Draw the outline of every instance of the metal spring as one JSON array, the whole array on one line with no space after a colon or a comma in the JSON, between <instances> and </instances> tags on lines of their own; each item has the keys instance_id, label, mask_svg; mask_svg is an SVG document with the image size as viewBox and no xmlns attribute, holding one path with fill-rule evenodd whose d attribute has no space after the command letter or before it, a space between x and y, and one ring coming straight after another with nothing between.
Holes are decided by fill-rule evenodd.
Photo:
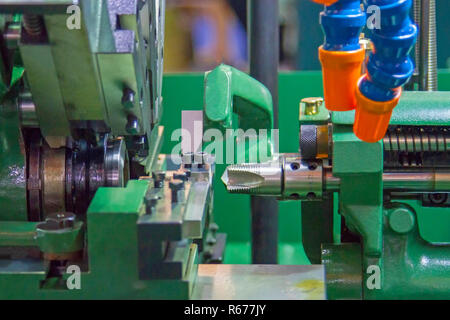
<instances>
[{"instance_id":1,"label":"metal spring","mask_svg":"<svg viewBox=\"0 0 450 320\"><path fill-rule=\"evenodd\" d=\"M24 14L23 17L23 26L26 32L31 36L38 36L42 34L44 29L44 25L43 21L42 16L34 14Z\"/></svg>"},{"instance_id":2,"label":"metal spring","mask_svg":"<svg viewBox=\"0 0 450 320\"><path fill-rule=\"evenodd\" d=\"M395 130L389 130L383 140L384 144L384 151L405 152L415 153L420 152L450 152L450 132L446 128L429 131L422 128L415 130L407 130L407 131L399 129Z\"/></svg>"}]
</instances>

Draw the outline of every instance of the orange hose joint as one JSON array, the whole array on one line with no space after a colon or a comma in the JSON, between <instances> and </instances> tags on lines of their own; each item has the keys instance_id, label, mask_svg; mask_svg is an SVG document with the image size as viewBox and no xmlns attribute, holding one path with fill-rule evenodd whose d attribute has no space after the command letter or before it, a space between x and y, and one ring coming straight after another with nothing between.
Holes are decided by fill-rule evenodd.
<instances>
[{"instance_id":1,"label":"orange hose joint","mask_svg":"<svg viewBox=\"0 0 450 320\"><path fill-rule=\"evenodd\" d=\"M358 50L348 51L327 51L321 46L319 49L319 59L322 65L323 82L325 105L330 111L346 111L355 109L356 103L355 91L358 80L361 75L361 67L365 57L365 51L363 47Z\"/></svg>"},{"instance_id":2,"label":"orange hose joint","mask_svg":"<svg viewBox=\"0 0 450 320\"><path fill-rule=\"evenodd\" d=\"M396 107L399 101L402 91L401 87L394 89L396 93L395 98L391 100L382 102L376 101L369 99L362 94L358 84L355 89L357 104L353 129L356 136L363 141L371 143L377 142L385 136L391 117L393 109ZM361 80L368 75L364 75L358 82Z\"/></svg>"}]
</instances>

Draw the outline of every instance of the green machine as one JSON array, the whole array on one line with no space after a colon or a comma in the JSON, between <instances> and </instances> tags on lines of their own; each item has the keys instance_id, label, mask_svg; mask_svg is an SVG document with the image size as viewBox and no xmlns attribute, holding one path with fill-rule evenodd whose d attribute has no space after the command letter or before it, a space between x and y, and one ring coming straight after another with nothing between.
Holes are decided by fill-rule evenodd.
<instances>
[{"instance_id":1,"label":"green machine","mask_svg":"<svg viewBox=\"0 0 450 320\"><path fill-rule=\"evenodd\" d=\"M378 107L362 110L369 98L361 99L361 88L369 81L390 81L392 67L392 79L402 79L404 70L399 67L408 58L396 60L390 55L406 53L410 50L394 51L396 18L407 20L412 1L370 2L381 7L381 29L372 32L373 43L364 49L364 39L360 39L359 50L334 52L333 63L326 64L324 49L331 39L339 43L338 32L333 33L330 26L343 28L341 37L358 35L355 19L357 12L364 16L359 6L359 1L354 1L354 11L350 14L350 1L329 1L321 15L321 20L325 35L325 45L318 50L323 67L325 99L314 97L301 99L299 114L299 147L296 153L274 153L268 161L248 161L228 166L222 178L228 192L273 197L283 200L301 200L303 248L311 263L325 265L327 297L331 299L450 299L450 243L424 232L420 224L434 215L434 224L447 223L450 210L449 131L450 119L449 92L437 92L437 70L433 62L435 43L430 37L432 32L424 21L430 17L431 4L424 1L421 10L421 36L418 44L416 73L407 86L412 91L405 91L393 112L377 100ZM253 96L263 96L247 85L247 91L236 99L232 109L216 104L205 104L205 117L219 126L232 127L237 124L227 121L225 115L233 111L239 115L239 125L251 118L270 130L270 111L263 118L257 110L271 110ZM368 56L365 64L353 64L359 80L340 87L346 80L348 57L365 51ZM333 101L331 91L337 98L346 97L348 89L348 96L356 96L356 102ZM387 114L391 118L386 131L379 119ZM371 130L381 134L380 138L368 138L364 135ZM264 144L260 141L252 147L260 150ZM365 111L369 120L358 122ZM414 35L415 24L407 31ZM402 5L405 10L395 18ZM386 88L374 83L372 88ZM238 140L242 141L249 137L242 135ZM343 27L345 17L349 24ZM412 75L412 62L408 60ZM284 125L280 121L280 132ZM401 39L407 39L406 32ZM400 92L399 86L392 86Z\"/></svg>"},{"instance_id":2,"label":"green machine","mask_svg":"<svg viewBox=\"0 0 450 320\"><path fill-rule=\"evenodd\" d=\"M49 1L45 0L21 1L0 1L1 23L1 62L0 169L0 299L158 299L188 299L191 295L199 262L219 263L222 258L225 237L216 233L217 228L212 221L212 182L214 171L214 159L203 153L187 153L180 157L167 157L159 153L164 128L160 124L162 109L162 64L165 1Z\"/></svg>"},{"instance_id":3,"label":"green machine","mask_svg":"<svg viewBox=\"0 0 450 320\"><path fill-rule=\"evenodd\" d=\"M433 5L423 0L420 13L414 11L421 22L421 32L416 54L416 71L398 105L393 111L387 130L375 118L386 111L369 111L374 122L366 123L385 136L365 143L354 134L361 131L361 123L356 124L354 106L343 111L332 111L322 98L313 97L301 99L299 114L299 147L296 153L274 153L268 161L251 162L245 161L227 167L222 178L228 192L264 196L276 197L280 200L301 200L302 243L310 262L325 265L327 299L450 299L450 246L448 242L423 230L423 221L432 219L434 225L447 224L450 211L449 130L450 121L449 92L437 92L437 73L435 63L435 41L430 38L435 31L426 21L430 18ZM239 116L237 124L246 123L256 115L259 124L269 130L270 106L253 97L264 96L248 85L245 94L240 93L232 107L219 104L205 104L205 120L226 128L237 126L227 114L234 112ZM395 25L394 20L386 18L402 6L409 10L412 2L398 1L380 3L382 27L372 43L377 46L367 60L359 85L366 81L367 73L373 78L387 76L389 68L382 69L383 59L375 60L380 56L389 57L392 52L394 28L383 31L383 23ZM337 16L349 1L340 1L335 5L329 5L321 15L326 37L333 35L325 26L326 19L336 14L338 22L346 15ZM356 89L356 120L361 107L358 95L361 86ZM347 60L340 65L337 61L332 70L337 73L342 71ZM252 148L261 149L264 143L259 141L246 149L250 153ZM207 86L220 86L218 78L211 78L211 83L207 80ZM400 79L402 70L393 68L396 62L388 66L398 71L391 77ZM339 81L346 81L337 77L333 88L337 91ZM359 2L355 1L354 13L359 10ZM227 72L224 67L218 67L217 72ZM251 140L243 134L238 140ZM266 110L265 117L260 116L260 110ZM235 82L235 78L229 77L231 83ZM356 16L348 14L349 20ZM356 64L358 74L361 66ZM284 125L280 121L280 132ZM336 22L336 28L343 26Z\"/></svg>"},{"instance_id":4,"label":"green machine","mask_svg":"<svg viewBox=\"0 0 450 320\"><path fill-rule=\"evenodd\" d=\"M299 148L291 153L277 153L273 101L267 88L247 74L222 64L204 76L203 131L213 130L218 136L230 129L242 129L242 135L227 136L241 153L235 153L222 178L228 191L301 202L303 248L312 265L223 265L226 237L214 222L214 182L219 140L207 141L202 149L167 155L160 153L164 132L162 124L162 66L165 1L83 0L0 0L1 59L0 160L0 299L298 299L450 299L450 245L422 229L424 219L439 225L450 211L450 132L450 95L446 92L405 92L394 113L386 137L377 143L363 143L352 133L353 111L329 113L320 97L301 100L299 114Z\"/></svg>"}]
</instances>

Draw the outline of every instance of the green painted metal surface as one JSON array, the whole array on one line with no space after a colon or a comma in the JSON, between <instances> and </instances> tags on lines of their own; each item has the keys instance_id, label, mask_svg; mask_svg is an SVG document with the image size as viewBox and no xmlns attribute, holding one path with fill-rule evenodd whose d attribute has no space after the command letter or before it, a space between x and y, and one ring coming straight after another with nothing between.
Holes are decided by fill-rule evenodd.
<instances>
[{"instance_id":1,"label":"green painted metal surface","mask_svg":"<svg viewBox=\"0 0 450 320\"><path fill-rule=\"evenodd\" d=\"M33 222L11 221L2 221L0 224L0 247L9 246L13 247L16 246L37 246L35 228L37 223Z\"/></svg>"},{"instance_id":2,"label":"green painted metal surface","mask_svg":"<svg viewBox=\"0 0 450 320\"><path fill-rule=\"evenodd\" d=\"M416 220L416 214L413 208L405 204L396 202L389 205L383 213L384 229L383 227L384 242L383 251L381 257L381 289L368 289L367 285L364 286L364 299L450 299L450 269L449 265L450 257L450 244L430 244L421 238ZM398 219L400 215L405 220L400 223L392 221Z\"/></svg>"},{"instance_id":3,"label":"green painted metal surface","mask_svg":"<svg viewBox=\"0 0 450 320\"><path fill-rule=\"evenodd\" d=\"M382 184L383 162L383 146L381 141L374 143L366 143L358 139L354 134L351 126L347 126L333 125L333 175L341 179L340 194L340 212L345 218L350 230L354 231L362 236L364 241L364 251L367 255L374 256L379 256L382 248L382 218L383 188Z\"/></svg>"},{"instance_id":4,"label":"green painted metal surface","mask_svg":"<svg viewBox=\"0 0 450 320\"><path fill-rule=\"evenodd\" d=\"M20 143L21 137L21 133L19 129L19 117L14 105L3 103L0 107L0 200L1 206L0 215L0 221L27 221L26 179L25 174L25 156Z\"/></svg>"},{"instance_id":5,"label":"green painted metal surface","mask_svg":"<svg viewBox=\"0 0 450 320\"><path fill-rule=\"evenodd\" d=\"M147 281L139 280L138 269L137 220L144 210L143 199L148 187L148 181L142 180L134 180L129 182L126 188L100 188L94 197L87 214L88 233L87 233L89 256L88 270L81 272L81 289L68 290L65 284L66 280L70 274L65 274L62 279L46 277L47 269L41 260L30 261L26 264L0 259L0 265L3 269L0 273L0 299L187 299L192 291L192 285L196 276L197 264L197 258L195 246L184 280L157 280Z\"/></svg>"},{"instance_id":6,"label":"green painted metal surface","mask_svg":"<svg viewBox=\"0 0 450 320\"><path fill-rule=\"evenodd\" d=\"M60 254L77 252L83 249L84 241L84 231L83 222L79 221L76 221L73 228L61 230L45 230L38 225L36 229L36 241L38 245L41 252L45 253Z\"/></svg>"},{"instance_id":7,"label":"green painted metal surface","mask_svg":"<svg viewBox=\"0 0 450 320\"><path fill-rule=\"evenodd\" d=\"M444 126L450 123L450 91L424 92L416 92L403 92L402 96L398 105L393 111L390 123L392 125L405 125L428 126ZM334 112L332 118L333 123L338 124L353 124L355 111L349 111L347 112Z\"/></svg>"},{"instance_id":8,"label":"green painted metal surface","mask_svg":"<svg viewBox=\"0 0 450 320\"><path fill-rule=\"evenodd\" d=\"M432 244L424 240L420 235L416 213L411 206L398 202L390 203L383 213L383 249L378 259L371 258L361 254L362 250L359 244L324 245L322 261L326 266L327 274L327 291L329 299L341 299L345 298L356 299L450 299L450 273L448 263L450 259L450 244ZM374 266L380 267L377 272Z\"/></svg>"},{"instance_id":9,"label":"green painted metal surface","mask_svg":"<svg viewBox=\"0 0 450 320\"><path fill-rule=\"evenodd\" d=\"M205 78L204 111L204 122L208 125L222 129L233 128L240 128L245 130L249 128L256 129L267 129L273 127L273 108L271 95L267 88L247 74L232 67L222 64L211 71L206 73ZM233 123L233 113L237 113L240 118L238 123Z\"/></svg>"},{"instance_id":10,"label":"green painted metal surface","mask_svg":"<svg viewBox=\"0 0 450 320\"><path fill-rule=\"evenodd\" d=\"M204 111L204 130L206 135L208 129L218 129L225 135L225 139L232 140L237 147L233 157L234 163L247 161L248 162L262 161L260 157L270 157L274 152L274 146L272 142L273 114L272 96L265 86L245 73L227 65L223 64L205 74ZM209 146L206 142L203 146L205 152L217 154L216 145L212 142ZM228 129L242 129L242 132L233 132ZM261 130L265 130L266 139L262 138ZM231 156L226 154L227 159Z\"/></svg>"},{"instance_id":11,"label":"green painted metal surface","mask_svg":"<svg viewBox=\"0 0 450 320\"><path fill-rule=\"evenodd\" d=\"M359 243L346 243L344 244L326 244L322 245L322 262L325 266L326 270L327 298L332 300L343 299L361 299L363 295L362 274L362 260L361 247Z\"/></svg>"}]
</instances>

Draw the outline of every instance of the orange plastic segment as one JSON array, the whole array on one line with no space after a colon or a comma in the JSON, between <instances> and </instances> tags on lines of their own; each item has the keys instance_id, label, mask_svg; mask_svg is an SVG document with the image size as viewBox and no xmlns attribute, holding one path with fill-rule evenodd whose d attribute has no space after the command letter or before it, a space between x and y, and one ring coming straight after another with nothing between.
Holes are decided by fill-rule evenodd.
<instances>
[{"instance_id":1,"label":"orange plastic segment","mask_svg":"<svg viewBox=\"0 0 450 320\"><path fill-rule=\"evenodd\" d=\"M322 67L325 107L332 111L345 111L352 110L356 107L355 88L361 75L361 67L365 57L365 52L364 48L352 51L330 51L324 50L321 45L319 48L319 60L321 61Z\"/></svg>"},{"instance_id":2,"label":"orange plastic segment","mask_svg":"<svg viewBox=\"0 0 450 320\"><path fill-rule=\"evenodd\" d=\"M333 4L337 2L339 0L311 0L314 2L328 6Z\"/></svg>"},{"instance_id":3,"label":"orange plastic segment","mask_svg":"<svg viewBox=\"0 0 450 320\"><path fill-rule=\"evenodd\" d=\"M363 141L371 143L377 142L385 136L390 120L393 109L397 106L402 92L401 87L396 89L397 93L396 97L390 101L382 102L373 101L364 96L360 91L358 86L356 89L356 94L357 104L353 129L356 136Z\"/></svg>"}]
</instances>

